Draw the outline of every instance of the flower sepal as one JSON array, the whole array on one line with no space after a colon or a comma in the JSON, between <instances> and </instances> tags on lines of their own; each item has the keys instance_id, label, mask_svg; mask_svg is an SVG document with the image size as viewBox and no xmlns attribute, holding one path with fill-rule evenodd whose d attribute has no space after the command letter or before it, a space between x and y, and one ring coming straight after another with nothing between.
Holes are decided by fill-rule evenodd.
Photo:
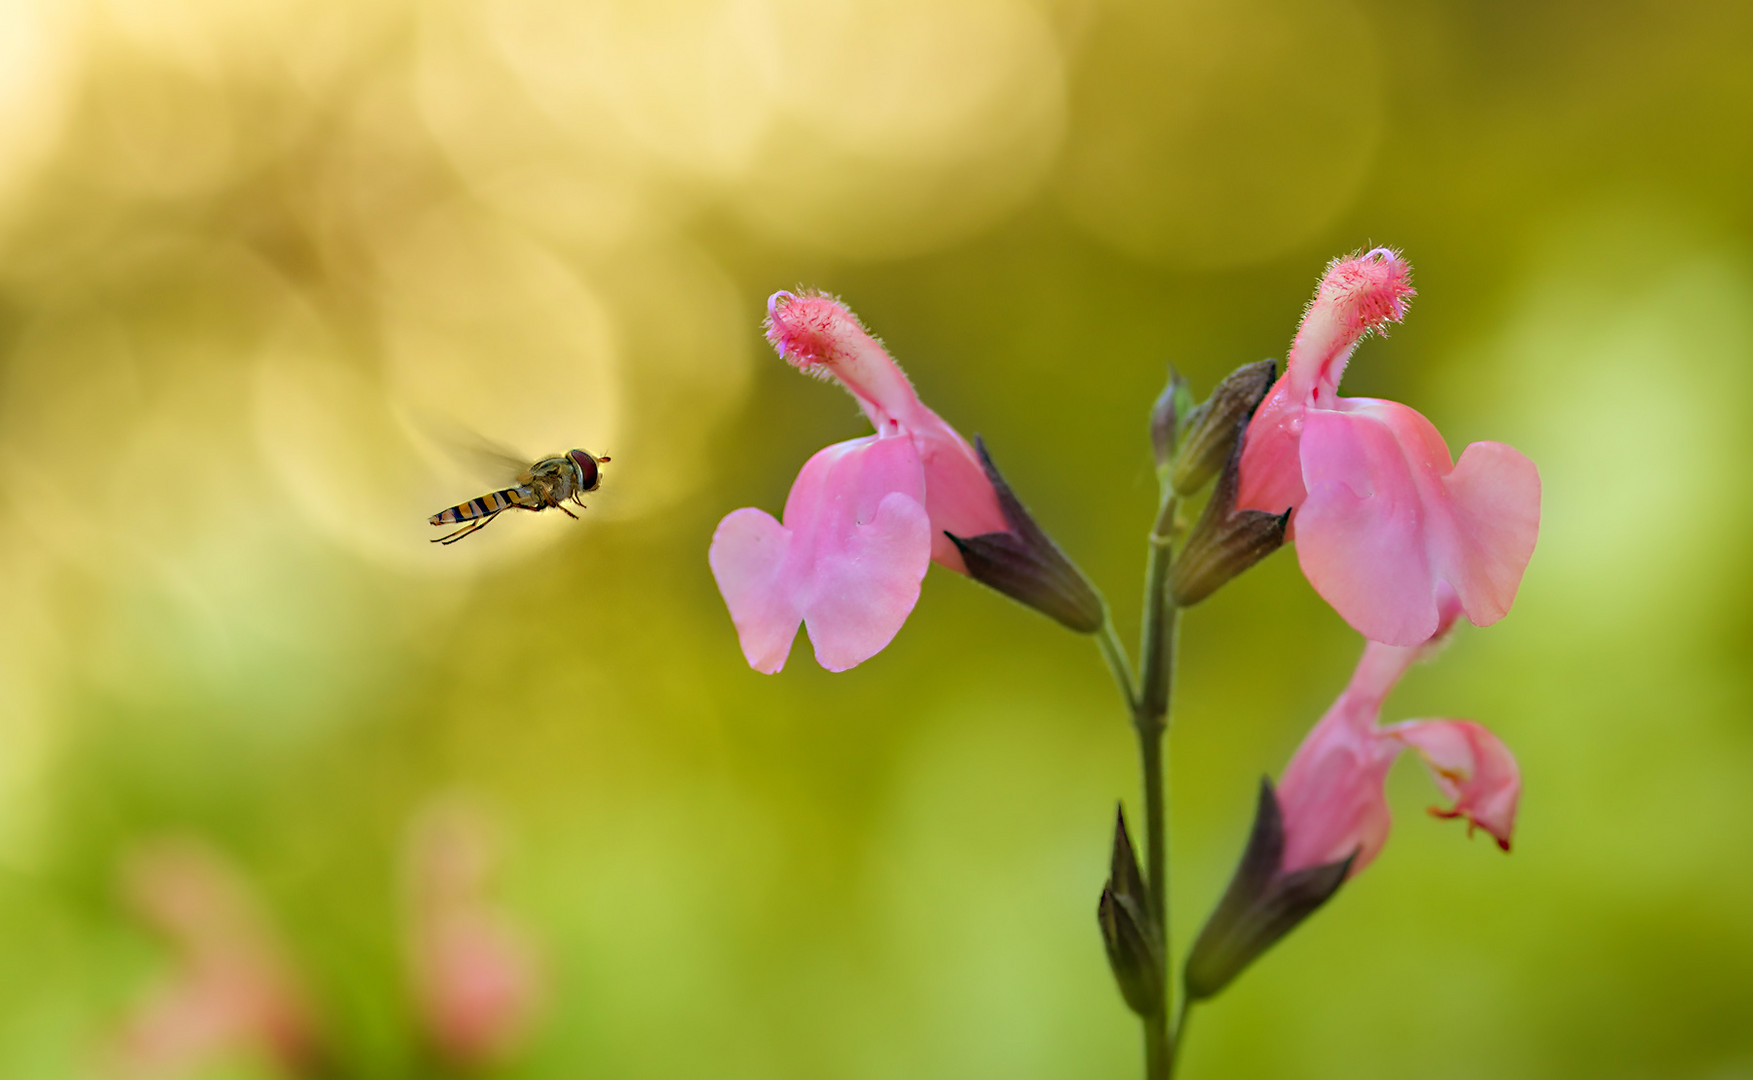
<instances>
[{"instance_id":1,"label":"flower sepal","mask_svg":"<svg viewBox=\"0 0 1753 1080\"><path fill-rule=\"evenodd\" d=\"M1160 935L1155 928L1147 885L1137 863L1122 810L1117 810L1109 879L1105 883L1097 909L1098 921L1110 966L1121 993L1129 1008L1141 1017L1157 1015L1163 1004L1163 955Z\"/></svg>"},{"instance_id":2,"label":"flower sepal","mask_svg":"<svg viewBox=\"0 0 1753 1080\"><path fill-rule=\"evenodd\" d=\"M1201 931L1186 961L1183 984L1190 999L1199 1000L1217 995L1247 967L1327 901L1345 880L1352 862L1351 857L1286 873L1283 868L1285 836L1282 812L1270 780L1262 779L1254 824L1246 848L1228 888Z\"/></svg>"},{"instance_id":3,"label":"flower sepal","mask_svg":"<svg viewBox=\"0 0 1753 1080\"><path fill-rule=\"evenodd\" d=\"M1290 517L1289 508L1280 514L1236 507L1242 445L1238 442L1232 444L1230 458L1195 527L1171 568L1168 586L1172 601L1183 608L1197 604L1283 545ZM1245 417L1236 423L1238 430L1248 422Z\"/></svg>"},{"instance_id":4,"label":"flower sepal","mask_svg":"<svg viewBox=\"0 0 1753 1080\"><path fill-rule=\"evenodd\" d=\"M1269 359L1241 366L1225 377L1207 399L1186 415L1179 447L1175 453L1169 475L1169 484L1176 493L1184 496L1195 494L1225 467L1246 426L1276 378L1276 363Z\"/></svg>"},{"instance_id":5,"label":"flower sepal","mask_svg":"<svg viewBox=\"0 0 1753 1080\"><path fill-rule=\"evenodd\" d=\"M1044 614L1072 630L1091 634L1100 629L1106 618L1105 603L1091 582L1034 521L992 462L982 439L975 437L977 456L996 494L1000 510L1008 528L1004 531L963 537L946 531L945 535L957 546L970 577Z\"/></svg>"}]
</instances>

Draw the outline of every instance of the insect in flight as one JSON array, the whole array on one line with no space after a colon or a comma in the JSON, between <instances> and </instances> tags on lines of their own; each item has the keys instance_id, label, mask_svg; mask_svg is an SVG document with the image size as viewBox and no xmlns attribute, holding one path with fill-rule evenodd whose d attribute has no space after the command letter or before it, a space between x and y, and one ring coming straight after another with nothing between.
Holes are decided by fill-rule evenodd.
<instances>
[{"instance_id":1,"label":"insect in flight","mask_svg":"<svg viewBox=\"0 0 1753 1080\"><path fill-rule=\"evenodd\" d=\"M521 472L516 485L492 492L441 511L429 518L429 524L436 526L462 523L462 527L431 542L449 545L484 527L505 510L514 508L537 511L555 506L571 517L578 518L562 504L571 501L584 508L581 494L599 489L601 477L599 464L612 460L606 455L594 455L582 449L574 449L564 455L542 459Z\"/></svg>"}]
</instances>

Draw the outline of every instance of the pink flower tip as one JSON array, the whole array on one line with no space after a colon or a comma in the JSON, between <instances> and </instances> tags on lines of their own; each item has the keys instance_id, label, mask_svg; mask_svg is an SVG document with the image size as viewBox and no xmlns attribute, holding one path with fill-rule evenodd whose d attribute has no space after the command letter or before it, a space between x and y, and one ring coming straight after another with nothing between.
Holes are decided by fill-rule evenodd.
<instances>
[{"instance_id":1,"label":"pink flower tip","mask_svg":"<svg viewBox=\"0 0 1753 1080\"><path fill-rule=\"evenodd\" d=\"M829 373L823 366L848 357L858 345L874 341L854 314L843 302L825 293L811 292L800 294L781 289L769 297L764 333L780 357L806 373L826 377Z\"/></svg>"},{"instance_id":2,"label":"pink flower tip","mask_svg":"<svg viewBox=\"0 0 1753 1080\"><path fill-rule=\"evenodd\" d=\"M1410 298L1417 294L1410 281L1411 267L1393 248L1379 247L1362 254L1338 258L1329 264L1317 293L1315 304L1329 303L1350 334L1360 337L1391 322L1401 322L1405 316Z\"/></svg>"}]
</instances>

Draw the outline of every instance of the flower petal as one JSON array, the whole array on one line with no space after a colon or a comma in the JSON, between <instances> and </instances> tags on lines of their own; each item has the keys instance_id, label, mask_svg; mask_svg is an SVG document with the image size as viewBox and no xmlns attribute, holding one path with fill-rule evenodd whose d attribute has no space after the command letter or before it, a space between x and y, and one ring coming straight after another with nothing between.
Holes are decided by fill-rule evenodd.
<instances>
[{"instance_id":1,"label":"flower petal","mask_svg":"<svg viewBox=\"0 0 1753 1080\"><path fill-rule=\"evenodd\" d=\"M1444 559L1446 576L1454 585L1469 619L1476 625L1488 625L1507 614L1534 549L1539 529L1541 485L1537 469L1530 459L1503 443L1481 442L1468 446L1444 483L1453 501L1453 542Z\"/></svg>"},{"instance_id":2,"label":"flower petal","mask_svg":"<svg viewBox=\"0 0 1753 1080\"><path fill-rule=\"evenodd\" d=\"M1383 733L1413 748L1422 757L1439 789L1456 804L1448 810L1433 808L1432 813L1440 817L1466 817L1471 825L1486 829L1506 852L1509 848L1521 787L1519 768L1511 752L1492 732L1475 722L1455 720L1427 720L1402 722L1385 729Z\"/></svg>"},{"instance_id":3,"label":"flower petal","mask_svg":"<svg viewBox=\"0 0 1753 1080\"><path fill-rule=\"evenodd\" d=\"M1285 831L1283 871L1289 873L1354 857L1350 873L1357 873L1372 860L1385 842L1392 823L1382 784L1399 747L1382 741L1376 726L1383 700L1413 660L1416 651L1369 643L1346 688L1301 743L1287 766L1277 790Z\"/></svg>"},{"instance_id":4,"label":"flower petal","mask_svg":"<svg viewBox=\"0 0 1753 1080\"><path fill-rule=\"evenodd\" d=\"M1374 709L1365 712L1360 723L1351 722L1350 707L1343 696L1302 742L1287 767L1277 790L1286 832L1282 871L1288 873L1353 858L1349 873L1356 874L1369 864L1385 844L1392 823L1384 791L1385 776L1400 747L1380 739L1374 727Z\"/></svg>"},{"instance_id":5,"label":"flower petal","mask_svg":"<svg viewBox=\"0 0 1753 1080\"><path fill-rule=\"evenodd\" d=\"M1349 398L1339 410L1307 409L1300 453L1308 494L1295 520L1299 560L1312 585L1352 626L1373 640L1409 646L1429 639L1441 626L1445 582L1472 623L1486 626L1506 614L1534 546L1538 528L1540 480L1529 459L1501 443L1480 443L1469 447L1459 466L1452 466L1440 433L1420 413L1396 402Z\"/></svg>"},{"instance_id":6,"label":"flower petal","mask_svg":"<svg viewBox=\"0 0 1753 1080\"><path fill-rule=\"evenodd\" d=\"M709 552L709 563L734 623L745 658L753 669L771 675L783 667L803 617L786 576L794 535L766 512L753 508L741 508L724 517L715 532Z\"/></svg>"},{"instance_id":7,"label":"flower petal","mask_svg":"<svg viewBox=\"0 0 1753 1080\"><path fill-rule=\"evenodd\" d=\"M1371 640L1402 646L1417 645L1434 635L1439 623L1435 572L1430 558L1428 488L1409 461L1398 431L1375 412L1306 410L1301 445L1301 462L1308 495L1294 518L1299 563L1312 586L1348 623ZM1447 469L1446 449L1441 464Z\"/></svg>"},{"instance_id":8,"label":"flower petal","mask_svg":"<svg viewBox=\"0 0 1753 1080\"><path fill-rule=\"evenodd\" d=\"M804 465L788 497L782 525L758 510L742 509L726 517L715 534L709 558L750 666L768 674L782 669L800 620L807 624L820 663L832 671L846 670L881 650L893 638L916 603L931 551L930 523L924 508L925 480L919 457L910 438L895 435L866 437L823 448Z\"/></svg>"},{"instance_id":9,"label":"flower petal","mask_svg":"<svg viewBox=\"0 0 1753 1080\"><path fill-rule=\"evenodd\" d=\"M1010 528L999 505L997 495L976 454L963 437L924 405L917 405L909 429L919 453L925 476L925 503L930 519L933 561L959 573L967 573L962 555L945 533L965 537L1005 531Z\"/></svg>"},{"instance_id":10,"label":"flower petal","mask_svg":"<svg viewBox=\"0 0 1753 1080\"><path fill-rule=\"evenodd\" d=\"M1239 468L1240 480L1237 495L1237 508L1279 514L1301 505L1305 497L1299 443L1303 423L1304 405L1291 397L1291 389L1282 376L1257 410L1246 431Z\"/></svg>"}]
</instances>

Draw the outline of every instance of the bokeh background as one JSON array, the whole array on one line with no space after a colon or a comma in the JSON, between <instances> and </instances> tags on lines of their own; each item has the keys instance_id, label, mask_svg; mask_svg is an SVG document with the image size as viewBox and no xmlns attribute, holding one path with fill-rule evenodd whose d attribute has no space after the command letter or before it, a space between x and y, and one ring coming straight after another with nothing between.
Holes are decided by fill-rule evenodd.
<instances>
[{"instance_id":1,"label":"bokeh background","mask_svg":"<svg viewBox=\"0 0 1753 1080\"><path fill-rule=\"evenodd\" d=\"M1387 715L1478 718L1515 748L1527 783L1514 854L1422 814L1436 794L1411 762L1389 782L1399 824L1383 858L1192 1022L1188 1077L1753 1077L1753 760L1747 403L1753 391L1753 10L1740 3L1206 0L4 0L0 18L0 1075L112 1076L118 1028L178 963L121 885L135 852L171 836L227 862L287 955L347 1076L426 1076L409 1003L404 861L410 825L436 799L467 799L500 838L492 903L532 941L545 973L542 1011L495 1075L522 1077L1134 1077L1138 1031L1110 985L1094 921L1114 800L1136 801L1135 749L1092 645L940 568L897 642L858 670L829 676L801 644L779 677L746 669L704 559L716 520L744 504L776 510L808 453L864 431L850 398L791 372L759 340L765 295L799 284L838 292L882 335L940 414L985 439L1019 491L1132 626L1154 491L1144 419L1170 361L1202 392L1235 364L1281 354L1326 259L1377 242L1404 248L1421 292L1405 325L1359 352L1346 391L1408 400L1460 445L1491 437L1529 453L1546 482L1542 538L1513 614L1410 676ZM1303 584L1287 551L1187 616L1173 751L1176 936L1187 942L1230 873L1262 772L1274 772L1346 679L1359 641ZM451 549L430 545L426 515L495 486L449 447L466 431L540 455L579 445L614 457L583 521L521 514ZM199 1075L277 1076L243 1052Z\"/></svg>"}]
</instances>

